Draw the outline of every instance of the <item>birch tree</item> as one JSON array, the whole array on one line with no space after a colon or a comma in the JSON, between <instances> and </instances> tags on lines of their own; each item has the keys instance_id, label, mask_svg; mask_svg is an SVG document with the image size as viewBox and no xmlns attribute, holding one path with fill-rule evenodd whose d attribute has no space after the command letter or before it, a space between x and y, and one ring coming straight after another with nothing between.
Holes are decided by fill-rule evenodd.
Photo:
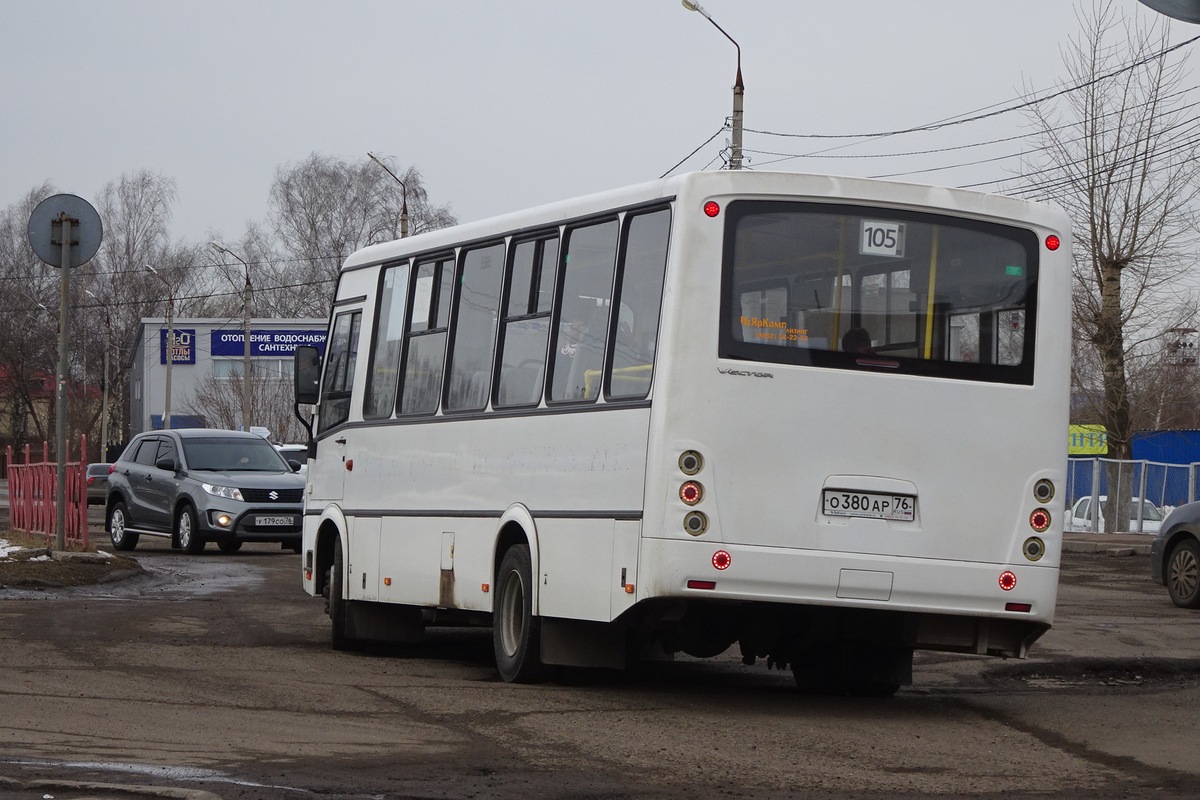
<instances>
[{"instance_id":1,"label":"birch tree","mask_svg":"<svg viewBox=\"0 0 1200 800\"><path fill-rule=\"evenodd\" d=\"M1040 197L1060 204L1072 217L1074 228L1073 328L1079 347L1073 372L1075 396L1085 398L1087 417L1106 426L1110 457L1128 460L1138 417L1131 377L1159 356L1162 333L1184 321L1163 319L1182 274L1191 266L1196 242L1195 204L1198 189L1197 122L1187 117L1184 97L1185 58L1169 49L1169 22L1160 16L1148 20L1126 17L1112 0L1099 0L1077 11L1082 30L1064 50L1065 82L1079 88L1063 95L1058 106L1035 105L1032 114L1043 162L1032 165ZM1107 491L1123 504L1105 517L1107 526L1129 518L1124 509L1130 491L1115 480L1115 470Z\"/></svg>"}]
</instances>

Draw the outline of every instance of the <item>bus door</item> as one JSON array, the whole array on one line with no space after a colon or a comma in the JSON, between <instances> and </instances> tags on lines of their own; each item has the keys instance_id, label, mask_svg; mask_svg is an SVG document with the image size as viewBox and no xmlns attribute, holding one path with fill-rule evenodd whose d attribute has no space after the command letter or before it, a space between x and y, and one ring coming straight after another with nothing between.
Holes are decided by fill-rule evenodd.
<instances>
[{"instance_id":1,"label":"bus door","mask_svg":"<svg viewBox=\"0 0 1200 800\"><path fill-rule=\"evenodd\" d=\"M347 454L345 424L350 418L352 394L359 345L362 311L361 307L337 312L327 347L317 415L317 451L309 466L308 475L311 499L326 501L342 499L347 468Z\"/></svg>"}]
</instances>

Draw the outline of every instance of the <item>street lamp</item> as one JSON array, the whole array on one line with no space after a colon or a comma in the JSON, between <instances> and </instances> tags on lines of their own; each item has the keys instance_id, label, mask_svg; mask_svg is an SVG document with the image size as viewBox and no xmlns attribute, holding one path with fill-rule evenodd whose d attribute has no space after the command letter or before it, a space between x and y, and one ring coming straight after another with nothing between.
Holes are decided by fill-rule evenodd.
<instances>
[{"instance_id":1,"label":"street lamp","mask_svg":"<svg viewBox=\"0 0 1200 800\"><path fill-rule=\"evenodd\" d=\"M681 0L682 5L688 10L698 12L705 18L733 44L737 50L737 68L735 84L733 88L733 106L731 144L730 169L736 170L742 167L743 100L744 90L740 62L740 45L722 28L716 22L700 4L689 0Z\"/></svg>"},{"instance_id":2,"label":"street lamp","mask_svg":"<svg viewBox=\"0 0 1200 800\"><path fill-rule=\"evenodd\" d=\"M400 222L401 224L401 238L407 238L408 232L407 186L386 164L371 152L369 150L367 155L384 169L402 188L402 206Z\"/></svg>"},{"instance_id":3,"label":"street lamp","mask_svg":"<svg viewBox=\"0 0 1200 800\"><path fill-rule=\"evenodd\" d=\"M210 242L210 246L219 252L234 258L244 266L245 278L243 293L243 364L242 387L242 428L245 432L250 430L251 402L251 382L250 365L251 337L250 320L252 289L249 264L235 253L215 242Z\"/></svg>"},{"instance_id":4,"label":"street lamp","mask_svg":"<svg viewBox=\"0 0 1200 800\"><path fill-rule=\"evenodd\" d=\"M151 265L145 264L145 268L159 279L164 285L168 292L166 348L165 394L163 420L163 430L171 430L172 366L174 358L175 334L173 327L173 313L174 307L173 288L166 278Z\"/></svg>"},{"instance_id":5,"label":"street lamp","mask_svg":"<svg viewBox=\"0 0 1200 800\"><path fill-rule=\"evenodd\" d=\"M85 293L102 306L104 313L104 319L105 331L104 335L102 405L100 460L105 463L107 459L109 412L109 392L111 325L110 313L106 304L102 301L90 290L85 289Z\"/></svg>"}]
</instances>

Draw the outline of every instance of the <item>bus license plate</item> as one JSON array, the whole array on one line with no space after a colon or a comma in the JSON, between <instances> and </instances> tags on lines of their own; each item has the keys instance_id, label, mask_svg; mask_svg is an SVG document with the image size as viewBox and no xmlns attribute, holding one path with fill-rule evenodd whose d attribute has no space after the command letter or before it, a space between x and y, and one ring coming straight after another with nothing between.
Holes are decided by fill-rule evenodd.
<instances>
[{"instance_id":1,"label":"bus license plate","mask_svg":"<svg viewBox=\"0 0 1200 800\"><path fill-rule=\"evenodd\" d=\"M916 500L915 496L855 491L824 489L823 494L823 509L826 516L864 517L898 521L914 521Z\"/></svg>"},{"instance_id":2,"label":"bus license plate","mask_svg":"<svg viewBox=\"0 0 1200 800\"><path fill-rule=\"evenodd\" d=\"M255 524L261 526L290 526L294 524L294 519L290 516L256 516L255 520Z\"/></svg>"}]
</instances>

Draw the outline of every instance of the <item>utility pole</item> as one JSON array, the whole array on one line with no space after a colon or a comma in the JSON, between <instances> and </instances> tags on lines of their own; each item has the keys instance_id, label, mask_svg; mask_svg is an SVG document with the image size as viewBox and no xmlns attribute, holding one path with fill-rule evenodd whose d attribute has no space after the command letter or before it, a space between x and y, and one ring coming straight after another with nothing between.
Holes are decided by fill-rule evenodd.
<instances>
[{"instance_id":1,"label":"utility pole","mask_svg":"<svg viewBox=\"0 0 1200 800\"><path fill-rule=\"evenodd\" d=\"M171 430L172 373L172 365L174 358L175 336L173 325L173 311L174 307L173 288L163 275L156 270L150 264L143 265L164 284L168 292L165 373L165 394L163 420L163 430Z\"/></svg>"},{"instance_id":2,"label":"utility pole","mask_svg":"<svg viewBox=\"0 0 1200 800\"><path fill-rule=\"evenodd\" d=\"M112 337L110 314L106 304L102 301L90 290L85 289L85 293L102 306L104 313L103 372L101 431L100 442L100 462L107 462L109 412L110 380L110 349Z\"/></svg>"},{"instance_id":3,"label":"utility pole","mask_svg":"<svg viewBox=\"0 0 1200 800\"><path fill-rule=\"evenodd\" d=\"M252 298L252 288L249 264L237 254L214 242L209 242L212 248L239 261L244 266L243 309L243 364L242 387L242 430L250 431L251 405L251 329L250 325Z\"/></svg>"},{"instance_id":4,"label":"utility pole","mask_svg":"<svg viewBox=\"0 0 1200 800\"><path fill-rule=\"evenodd\" d=\"M387 165L370 151L367 152L369 158L383 168L402 188L402 206L400 222L400 234L401 238L407 238L408 232L407 186Z\"/></svg>"},{"instance_id":5,"label":"utility pole","mask_svg":"<svg viewBox=\"0 0 1200 800\"><path fill-rule=\"evenodd\" d=\"M735 82L733 89L733 107L731 121L730 162L729 167L732 171L742 169L743 153L743 107L744 89L740 61L740 46L699 4L690 0L681 0L682 4L686 9L700 13L704 17L735 46L737 53L737 68Z\"/></svg>"}]
</instances>

